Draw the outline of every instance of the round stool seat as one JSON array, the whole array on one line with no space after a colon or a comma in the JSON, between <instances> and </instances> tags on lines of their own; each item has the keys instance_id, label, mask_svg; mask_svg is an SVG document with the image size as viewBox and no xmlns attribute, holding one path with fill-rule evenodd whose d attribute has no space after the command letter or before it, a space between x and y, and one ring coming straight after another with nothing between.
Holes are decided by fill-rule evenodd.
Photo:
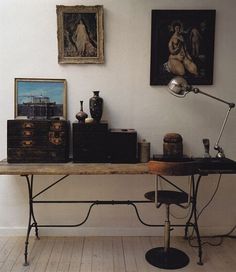
<instances>
[{"instance_id":1,"label":"round stool seat","mask_svg":"<svg viewBox=\"0 0 236 272\"><path fill-rule=\"evenodd\" d=\"M187 203L188 201L188 194L184 192L173 191L169 190L160 190L159 189L157 199L158 197L158 203L169 204L177 204ZM155 201L155 191L151 191L144 194L145 198L153 202Z\"/></svg>"}]
</instances>

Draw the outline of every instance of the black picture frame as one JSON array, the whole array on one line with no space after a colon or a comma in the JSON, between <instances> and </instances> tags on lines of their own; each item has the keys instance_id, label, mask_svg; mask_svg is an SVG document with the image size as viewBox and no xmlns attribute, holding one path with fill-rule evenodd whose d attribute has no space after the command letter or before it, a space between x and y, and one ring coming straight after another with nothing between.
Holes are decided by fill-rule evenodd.
<instances>
[{"instance_id":1,"label":"black picture frame","mask_svg":"<svg viewBox=\"0 0 236 272\"><path fill-rule=\"evenodd\" d=\"M216 10L152 10L151 43L151 56L150 79L150 85L167 85L171 79L176 76L182 76L192 85L212 85L213 83L214 46L215 26L215 22Z\"/></svg>"}]
</instances>

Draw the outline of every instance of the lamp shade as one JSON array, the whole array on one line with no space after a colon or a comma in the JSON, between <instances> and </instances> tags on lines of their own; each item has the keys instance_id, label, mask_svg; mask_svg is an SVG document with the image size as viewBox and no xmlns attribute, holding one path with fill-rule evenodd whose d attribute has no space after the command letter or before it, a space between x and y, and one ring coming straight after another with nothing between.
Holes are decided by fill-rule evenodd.
<instances>
[{"instance_id":1,"label":"lamp shade","mask_svg":"<svg viewBox=\"0 0 236 272\"><path fill-rule=\"evenodd\" d=\"M175 77L170 81L168 85L168 90L169 88L170 93L178 97L185 97L186 95L190 90L189 86L186 80L182 77Z\"/></svg>"}]
</instances>

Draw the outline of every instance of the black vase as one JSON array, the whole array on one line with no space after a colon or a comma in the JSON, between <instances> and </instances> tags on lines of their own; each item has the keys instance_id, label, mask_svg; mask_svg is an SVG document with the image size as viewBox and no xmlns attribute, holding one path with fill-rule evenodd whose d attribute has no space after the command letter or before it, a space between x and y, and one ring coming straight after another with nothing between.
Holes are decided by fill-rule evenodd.
<instances>
[{"instance_id":1,"label":"black vase","mask_svg":"<svg viewBox=\"0 0 236 272\"><path fill-rule=\"evenodd\" d=\"M103 97L102 99L99 95L99 91L94 91L94 96L89 99L89 104L91 117L93 118L95 122L100 122L102 116L103 110Z\"/></svg>"},{"instance_id":2,"label":"black vase","mask_svg":"<svg viewBox=\"0 0 236 272\"><path fill-rule=\"evenodd\" d=\"M87 112L86 114L83 110L83 101L80 101L80 110L76 115L76 117L79 123L85 123L85 119L88 117Z\"/></svg>"}]
</instances>

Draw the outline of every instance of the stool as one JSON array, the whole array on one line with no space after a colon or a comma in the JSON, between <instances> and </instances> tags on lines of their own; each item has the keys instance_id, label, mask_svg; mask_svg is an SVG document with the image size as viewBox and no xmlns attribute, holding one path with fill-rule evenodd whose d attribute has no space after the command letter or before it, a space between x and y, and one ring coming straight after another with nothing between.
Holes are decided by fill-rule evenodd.
<instances>
[{"instance_id":1,"label":"stool","mask_svg":"<svg viewBox=\"0 0 236 272\"><path fill-rule=\"evenodd\" d=\"M189 263L189 257L182 251L176 248L170 247L170 237L171 225L169 217L170 217L170 205L174 204L179 206L185 208L189 205L190 201L191 195L183 191L163 190L158 190L158 175L157 178L157 183L156 191L147 192L144 197L151 201L156 203L158 209L163 203L166 208L166 215L164 227L164 247L159 247L150 249L145 255L147 262L156 267L167 269L176 269L184 267ZM188 204L184 206L183 204Z\"/></svg>"}]
</instances>

